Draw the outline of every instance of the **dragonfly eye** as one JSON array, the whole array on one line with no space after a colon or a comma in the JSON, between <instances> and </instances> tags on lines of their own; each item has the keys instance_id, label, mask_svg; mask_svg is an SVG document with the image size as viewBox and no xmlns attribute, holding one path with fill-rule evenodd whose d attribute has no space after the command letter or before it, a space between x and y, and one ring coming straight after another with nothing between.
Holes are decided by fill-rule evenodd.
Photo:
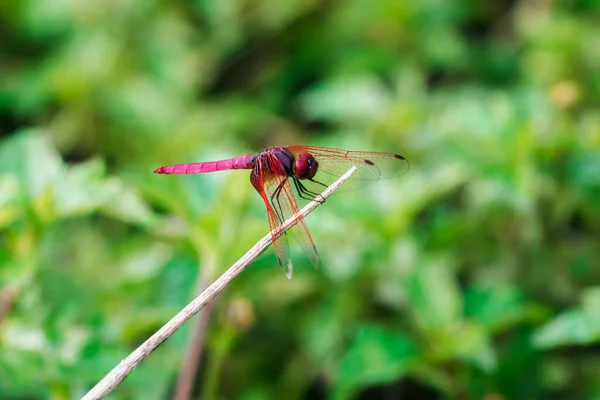
<instances>
[{"instance_id":1,"label":"dragonfly eye","mask_svg":"<svg viewBox=\"0 0 600 400\"><path fill-rule=\"evenodd\" d=\"M294 171L297 178L302 179L312 179L315 175L318 169L318 163L311 154L304 153L298 156L294 164Z\"/></svg>"}]
</instances>

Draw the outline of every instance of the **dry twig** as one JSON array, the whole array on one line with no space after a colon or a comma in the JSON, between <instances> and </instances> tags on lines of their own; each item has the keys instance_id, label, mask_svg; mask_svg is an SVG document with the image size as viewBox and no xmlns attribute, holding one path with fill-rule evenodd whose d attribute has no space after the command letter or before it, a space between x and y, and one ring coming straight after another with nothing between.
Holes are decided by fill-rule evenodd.
<instances>
[{"instance_id":1,"label":"dry twig","mask_svg":"<svg viewBox=\"0 0 600 400\"><path fill-rule=\"evenodd\" d=\"M278 230L268 234L264 237L212 284L141 345L126 357L82 398L84 400L99 399L104 397L118 386L133 370L142 361L161 344L177 331L185 323L199 311L218 294L236 277L261 254L265 251L272 242L283 234L300 220L311 212L336 190L346 180L355 172L357 167L353 167L335 182L324 190L316 200L312 201L296 214L284 222Z\"/></svg>"}]
</instances>

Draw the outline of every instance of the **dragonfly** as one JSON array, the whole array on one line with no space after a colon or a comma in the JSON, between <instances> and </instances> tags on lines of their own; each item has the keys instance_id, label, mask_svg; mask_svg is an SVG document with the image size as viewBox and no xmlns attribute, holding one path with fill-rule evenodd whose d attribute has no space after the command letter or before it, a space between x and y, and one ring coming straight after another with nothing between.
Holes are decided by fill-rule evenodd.
<instances>
[{"instance_id":1,"label":"dragonfly","mask_svg":"<svg viewBox=\"0 0 600 400\"><path fill-rule=\"evenodd\" d=\"M263 200L266 210L272 235L285 220L299 212L298 199L315 200L321 191L334 182L353 166L357 168L353 175L339 188L338 192L356 190L381 180L399 176L409 171L409 163L403 156L392 153L344 150L317 146L277 146L263 150L257 154L249 154L224 160L178 164L156 168L154 172L160 174L195 174L237 169L251 169L250 182ZM320 260L316 247L303 218L289 230L315 268L319 268ZM273 241L276 258L289 279L292 275L292 264L287 236L283 235Z\"/></svg>"}]
</instances>

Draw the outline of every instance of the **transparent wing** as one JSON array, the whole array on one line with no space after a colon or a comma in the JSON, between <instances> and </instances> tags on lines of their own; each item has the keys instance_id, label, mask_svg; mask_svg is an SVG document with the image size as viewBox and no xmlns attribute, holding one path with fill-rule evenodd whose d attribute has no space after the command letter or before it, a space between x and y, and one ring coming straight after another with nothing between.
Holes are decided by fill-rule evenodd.
<instances>
[{"instance_id":1,"label":"transparent wing","mask_svg":"<svg viewBox=\"0 0 600 400\"><path fill-rule=\"evenodd\" d=\"M281 223L295 214L299 211L297 201L288 176L286 176L282 165L276 157L269 157L259 161L258 174L253 171L253 176L257 183L255 187L263 199L267 211L271 232L275 231ZM301 247L313 265L318 268L321 263L314 243L303 218L299 222L288 230ZM280 265L289 279L292 275L292 264L289 252L289 247L286 233L273 242L273 246Z\"/></svg>"},{"instance_id":2,"label":"transparent wing","mask_svg":"<svg viewBox=\"0 0 600 400\"><path fill-rule=\"evenodd\" d=\"M313 182L304 179L300 182L310 191L320 193L326 187L333 183L353 166L357 167L356 171L340 188L337 192L351 191L361 189L382 179L387 179L400 176L407 172L410 167L408 161L402 156L392 153L352 151L315 146L290 146L285 148L296 157L303 153L311 153L318 163L318 169Z\"/></svg>"}]
</instances>

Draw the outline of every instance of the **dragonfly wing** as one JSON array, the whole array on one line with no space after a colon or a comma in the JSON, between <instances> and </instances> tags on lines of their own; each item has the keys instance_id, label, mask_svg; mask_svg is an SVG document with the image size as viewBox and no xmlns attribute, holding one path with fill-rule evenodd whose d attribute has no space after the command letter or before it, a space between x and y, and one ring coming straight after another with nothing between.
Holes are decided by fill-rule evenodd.
<instances>
[{"instance_id":1,"label":"dragonfly wing","mask_svg":"<svg viewBox=\"0 0 600 400\"><path fill-rule=\"evenodd\" d=\"M356 151L351 151L315 146L291 146L285 148L296 157L303 153L312 154L318 163L318 169L313 181L304 180L300 182L310 191L319 193L326 187L330 185L353 166L357 168L356 172L344 183L337 192L357 190L383 179L387 179L399 176L409 171L409 163L404 157L391 153Z\"/></svg>"},{"instance_id":2,"label":"dragonfly wing","mask_svg":"<svg viewBox=\"0 0 600 400\"><path fill-rule=\"evenodd\" d=\"M257 173L256 169L251 172L251 182L265 203L271 234L281 225L281 223L269 200L269 198L265 190L265 180L269 181L273 178L264 173ZM291 279L292 273L292 264L289 252L289 246L286 235L286 233L273 241L273 245L276 256L280 265L287 277Z\"/></svg>"},{"instance_id":3,"label":"dragonfly wing","mask_svg":"<svg viewBox=\"0 0 600 400\"><path fill-rule=\"evenodd\" d=\"M291 183L291 178L278 176L265 186L266 191L272 199L272 206L278 214L282 218L282 222L293 216L300 211L298 205ZM301 248L315 268L320 268L320 259L317 250L304 219L301 215L298 222L288 231ZM275 192L280 188L279 195Z\"/></svg>"},{"instance_id":4,"label":"dragonfly wing","mask_svg":"<svg viewBox=\"0 0 600 400\"><path fill-rule=\"evenodd\" d=\"M260 190L257 189L263 200L267 209L271 231L275 231L281 224L282 222L296 214L299 210L295 195L289 177L285 175L272 173L273 163L280 163L274 156L269 163L269 169L264 165L259 165L260 173L259 185ZM298 243L313 265L318 269L320 265L320 260L315 246L309 231L303 218L300 216L300 220L291 228L288 231L291 235ZM284 234L274 241L274 247L278 260L286 275L290 278L292 274L292 265L289 254L289 248L286 235Z\"/></svg>"},{"instance_id":5,"label":"dragonfly wing","mask_svg":"<svg viewBox=\"0 0 600 400\"><path fill-rule=\"evenodd\" d=\"M290 178L278 176L276 181L280 181L277 185L273 184L267 186L267 192L275 191L277 187L282 187L279 195L273 196L273 206L281 215L284 221L299 212L298 203L292 187ZM319 254L304 220L300 215L298 223L290 228L289 231L294 239L300 246L310 261L316 268L320 268L320 263Z\"/></svg>"}]
</instances>

